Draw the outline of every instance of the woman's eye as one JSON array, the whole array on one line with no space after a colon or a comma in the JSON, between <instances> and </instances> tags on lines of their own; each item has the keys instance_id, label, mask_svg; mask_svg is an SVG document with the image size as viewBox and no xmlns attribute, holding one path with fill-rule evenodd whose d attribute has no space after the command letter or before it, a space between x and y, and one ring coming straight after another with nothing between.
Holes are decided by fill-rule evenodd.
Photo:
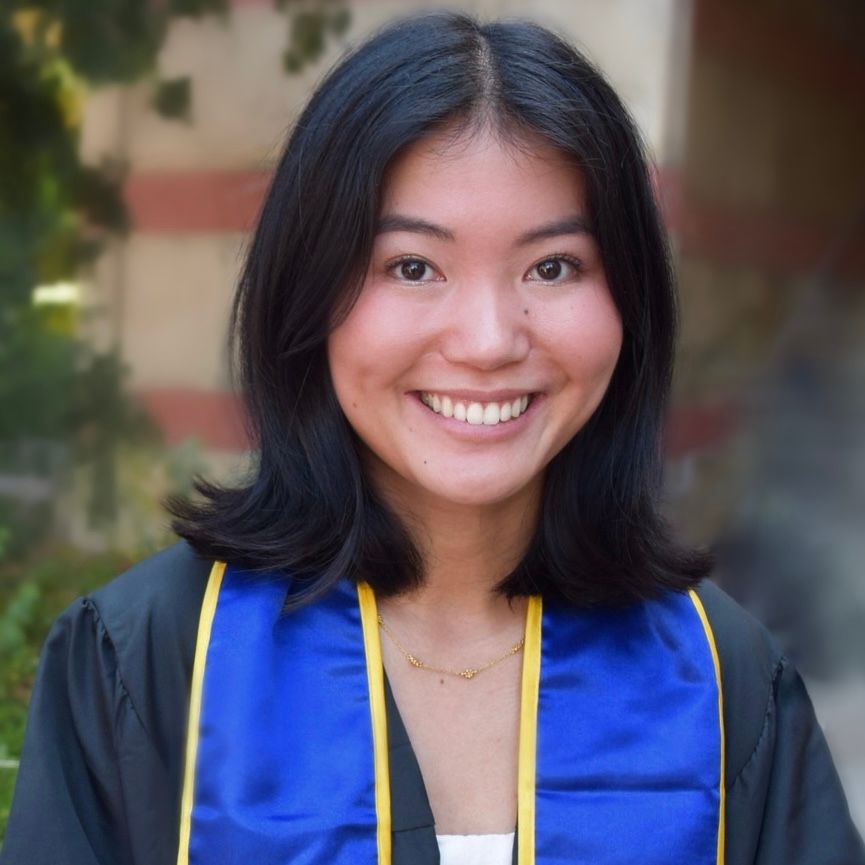
<instances>
[{"instance_id":1,"label":"woman's eye","mask_svg":"<svg viewBox=\"0 0 865 865\"><path fill-rule=\"evenodd\" d=\"M431 265L421 259L413 258L405 258L392 263L387 267L387 271L402 281L420 283L433 281L435 278L435 272Z\"/></svg>"},{"instance_id":2,"label":"woman's eye","mask_svg":"<svg viewBox=\"0 0 865 865\"><path fill-rule=\"evenodd\" d=\"M528 273L536 275L532 277L535 281L548 282L559 282L574 278L581 272L582 266L579 260L566 256L557 255L544 259L533 266Z\"/></svg>"}]
</instances>

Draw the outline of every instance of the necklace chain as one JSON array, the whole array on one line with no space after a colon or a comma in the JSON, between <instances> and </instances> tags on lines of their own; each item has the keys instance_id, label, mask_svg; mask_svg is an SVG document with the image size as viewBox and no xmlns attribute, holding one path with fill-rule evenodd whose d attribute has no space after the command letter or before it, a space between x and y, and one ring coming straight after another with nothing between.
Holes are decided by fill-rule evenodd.
<instances>
[{"instance_id":1,"label":"necklace chain","mask_svg":"<svg viewBox=\"0 0 865 865\"><path fill-rule=\"evenodd\" d=\"M472 679L480 673L489 669L520 651L524 647L525 637L522 638L506 652L500 656L476 668L453 669L434 666L426 663L410 652L403 646L395 635L384 622L380 614L377 618L380 627L403 655L411 666L433 672L450 675L468 680Z\"/></svg>"}]
</instances>

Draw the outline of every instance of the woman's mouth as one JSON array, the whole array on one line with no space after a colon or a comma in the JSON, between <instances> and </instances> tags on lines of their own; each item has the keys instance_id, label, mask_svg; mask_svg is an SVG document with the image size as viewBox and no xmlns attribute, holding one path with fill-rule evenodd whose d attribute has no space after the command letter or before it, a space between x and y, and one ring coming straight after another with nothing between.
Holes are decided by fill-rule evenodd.
<instances>
[{"instance_id":1,"label":"woman's mouth","mask_svg":"<svg viewBox=\"0 0 865 865\"><path fill-rule=\"evenodd\" d=\"M524 413L534 398L534 394L528 393L504 401L488 402L472 401L438 393L422 391L419 395L422 403L437 414L475 426L485 425L492 426L514 420Z\"/></svg>"}]
</instances>

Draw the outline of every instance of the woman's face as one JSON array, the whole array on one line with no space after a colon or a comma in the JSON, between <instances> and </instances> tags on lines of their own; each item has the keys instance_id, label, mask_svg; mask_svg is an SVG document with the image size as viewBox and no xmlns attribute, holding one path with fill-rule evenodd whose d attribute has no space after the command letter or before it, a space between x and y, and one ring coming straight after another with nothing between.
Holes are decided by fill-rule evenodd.
<instances>
[{"instance_id":1,"label":"woman's face","mask_svg":"<svg viewBox=\"0 0 865 865\"><path fill-rule=\"evenodd\" d=\"M343 412L366 448L367 468L376 483L407 503L493 505L523 494L539 494L545 467L586 422L601 401L614 370L622 342L622 322L611 297L590 221L581 173L541 140L527 140L521 149L500 141L493 132L474 132L456 142L440 133L415 142L392 164L387 177L371 263L355 306L328 338L331 378Z\"/></svg>"}]
</instances>

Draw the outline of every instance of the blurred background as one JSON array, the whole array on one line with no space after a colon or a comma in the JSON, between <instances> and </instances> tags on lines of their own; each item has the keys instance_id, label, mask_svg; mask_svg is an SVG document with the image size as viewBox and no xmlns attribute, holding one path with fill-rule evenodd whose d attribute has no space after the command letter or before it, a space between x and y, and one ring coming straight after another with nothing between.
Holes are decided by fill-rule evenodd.
<instances>
[{"instance_id":1,"label":"blurred background","mask_svg":"<svg viewBox=\"0 0 865 865\"><path fill-rule=\"evenodd\" d=\"M230 389L224 344L227 315L244 248L286 130L318 80L345 49L397 15L445 4L352 0L3 0L0 10L0 838L7 815L39 647L52 620L76 596L106 581L137 559L173 541L158 502L165 493L188 490L195 472L230 480L244 470L249 458L236 396ZM596 61L628 103L646 136L681 281L683 332L668 439L666 508L685 537L718 552L717 581L769 626L805 675L860 828L865 830L865 216L865 6L857 0L468 0L458 7L484 17L529 16L560 31Z\"/></svg>"}]
</instances>

